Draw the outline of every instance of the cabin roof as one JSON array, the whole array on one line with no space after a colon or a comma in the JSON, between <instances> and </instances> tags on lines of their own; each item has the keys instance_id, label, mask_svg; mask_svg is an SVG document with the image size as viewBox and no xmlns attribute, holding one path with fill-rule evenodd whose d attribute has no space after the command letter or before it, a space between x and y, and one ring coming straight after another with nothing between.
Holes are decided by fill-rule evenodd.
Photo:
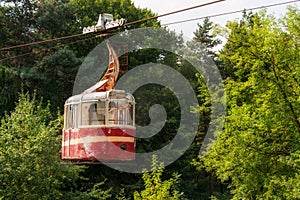
<instances>
[{"instance_id":1,"label":"cabin roof","mask_svg":"<svg viewBox=\"0 0 300 200\"><path fill-rule=\"evenodd\" d=\"M134 101L134 97L131 94L127 93L123 90L114 90L116 89L108 91L102 92L98 92L84 93L76 95L70 97L66 100L65 104L77 103L85 101L101 100L116 99L126 98L126 99Z\"/></svg>"}]
</instances>

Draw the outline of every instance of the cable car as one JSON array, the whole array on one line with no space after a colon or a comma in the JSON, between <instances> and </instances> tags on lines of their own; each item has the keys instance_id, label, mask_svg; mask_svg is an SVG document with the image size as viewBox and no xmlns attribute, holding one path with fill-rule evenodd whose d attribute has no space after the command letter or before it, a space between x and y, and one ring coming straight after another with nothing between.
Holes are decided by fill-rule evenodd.
<instances>
[{"instance_id":1,"label":"cable car","mask_svg":"<svg viewBox=\"0 0 300 200\"><path fill-rule=\"evenodd\" d=\"M77 162L98 162L102 160L109 161L127 161L135 159L135 114L135 103L134 98L132 95L121 90L112 90L104 92L95 92L76 95L71 97L66 101L64 109L64 126L62 140L62 159Z\"/></svg>"},{"instance_id":2,"label":"cable car","mask_svg":"<svg viewBox=\"0 0 300 200\"><path fill-rule=\"evenodd\" d=\"M73 163L94 163L122 161L130 161L135 159L136 136L135 119L135 101L132 95L122 90L118 90L114 89L120 70L120 65L119 58L116 53L113 46L107 38L106 43L109 53L109 64L105 73L98 83L87 89L83 93L68 98L65 103L64 108L64 127L62 133L62 152L61 157L63 161L69 161Z\"/></svg>"}]
</instances>

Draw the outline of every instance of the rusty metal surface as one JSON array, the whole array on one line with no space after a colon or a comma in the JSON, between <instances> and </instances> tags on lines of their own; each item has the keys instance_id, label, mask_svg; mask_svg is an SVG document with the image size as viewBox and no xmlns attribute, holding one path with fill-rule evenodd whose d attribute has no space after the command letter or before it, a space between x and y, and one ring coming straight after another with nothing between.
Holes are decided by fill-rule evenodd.
<instances>
[{"instance_id":1,"label":"rusty metal surface","mask_svg":"<svg viewBox=\"0 0 300 200\"><path fill-rule=\"evenodd\" d=\"M106 72L102 78L101 77L100 81L104 81L107 80L107 82L105 83L100 87L96 89L97 92L106 91L113 89L115 85L118 78L120 66L119 59L113 47L107 38L106 43L107 47L109 51L109 65Z\"/></svg>"}]
</instances>

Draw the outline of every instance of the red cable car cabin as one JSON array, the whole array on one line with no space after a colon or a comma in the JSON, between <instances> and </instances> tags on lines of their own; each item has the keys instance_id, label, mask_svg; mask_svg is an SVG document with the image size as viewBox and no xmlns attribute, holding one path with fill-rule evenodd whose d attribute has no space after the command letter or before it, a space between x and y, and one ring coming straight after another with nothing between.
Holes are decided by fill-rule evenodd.
<instances>
[{"instance_id":1,"label":"red cable car cabin","mask_svg":"<svg viewBox=\"0 0 300 200\"><path fill-rule=\"evenodd\" d=\"M109 161L129 161L135 159L135 136L136 132L135 123L135 103L134 98L132 95L121 90L109 90L111 91L85 93L70 97L65 103L64 112L64 125L62 143L62 159L67 161L82 162L97 162L102 160Z\"/></svg>"},{"instance_id":2,"label":"red cable car cabin","mask_svg":"<svg viewBox=\"0 0 300 200\"><path fill-rule=\"evenodd\" d=\"M64 110L64 126L62 136L62 159L66 161L72 161L76 163L89 163L113 161L130 161L135 159L135 136L136 132L135 123L135 104L134 97L130 94L122 90L113 90L115 85L120 71L120 65L119 58L113 46L108 39L105 40L109 53L108 57L109 61L106 73L103 76L96 84L86 90L81 94L73 96L66 100Z\"/></svg>"}]
</instances>

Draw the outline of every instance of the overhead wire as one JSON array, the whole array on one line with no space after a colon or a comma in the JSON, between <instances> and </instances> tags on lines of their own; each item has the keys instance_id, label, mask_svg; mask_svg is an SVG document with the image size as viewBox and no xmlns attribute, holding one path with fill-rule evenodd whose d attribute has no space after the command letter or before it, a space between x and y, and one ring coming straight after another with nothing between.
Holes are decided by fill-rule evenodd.
<instances>
[{"instance_id":1,"label":"overhead wire","mask_svg":"<svg viewBox=\"0 0 300 200\"><path fill-rule=\"evenodd\" d=\"M297 2L299 2L300 0L292 0L294 1L290 1L278 3L262 6L254 7L249 9L245 9L233 11L222 13L216 14L200 17L189 19L177 21L168 23L162 24L162 26L166 26L174 24L184 23L187 22L194 21L202 19L209 18L217 17L227 15L234 14L242 12L246 10L254 10L266 8L278 6L283 5L289 4Z\"/></svg>"},{"instance_id":2,"label":"overhead wire","mask_svg":"<svg viewBox=\"0 0 300 200\"><path fill-rule=\"evenodd\" d=\"M69 36L65 36L57 38L50 39L39 41L32 42L24 44L17 45L8 47L1 48L0 51L10 50L13 49L17 48L30 46L33 45L45 43L50 42L58 41L60 40L72 38L84 35L85 34L81 33L79 34L71 35Z\"/></svg>"},{"instance_id":3,"label":"overhead wire","mask_svg":"<svg viewBox=\"0 0 300 200\"><path fill-rule=\"evenodd\" d=\"M200 17L184 20L173 22L162 24L162 26L166 26L174 24L183 23L202 19L206 18L210 18L227 15L243 12L245 10L253 10L271 7L288 4L294 3L300 1L300 0L292 0L294 1L290 1L278 3L262 6L252 8L248 9L239 10L222 13L211 15ZM178 10L163 14L147 18L126 23L123 25L124 27L136 24L166 16L193 9L202 7L221 2L226 0L216 0L218 1L214 1L190 7L184 9ZM23 44L7 47L1 48L0 51L5 51L13 49L18 48L34 45L62 40L82 36L87 34L79 33L81 34L75 34L73 35L50 39ZM28 52L30 53L26 53L7 58L1 59L0 61L10 59L27 55L34 53L35 52ZM84 41L87 39L83 39L78 41ZM56 47L52 47L48 49L51 49Z\"/></svg>"},{"instance_id":4,"label":"overhead wire","mask_svg":"<svg viewBox=\"0 0 300 200\"><path fill-rule=\"evenodd\" d=\"M131 22L126 23L123 25L124 27L140 23L162 17L177 13L182 12L193 9L210 5L212 4L221 2L226 0L217 0L215 1L214 1L198 5L175 11L151 17L138 20ZM50 39L39 41L32 42L24 44L17 45L8 47L0 48L0 51L5 51L18 48L45 43L50 42L66 39L77 37L84 35L87 35L83 33L79 33L81 34L76 34L68 36L64 36L64 37Z\"/></svg>"},{"instance_id":5,"label":"overhead wire","mask_svg":"<svg viewBox=\"0 0 300 200\"><path fill-rule=\"evenodd\" d=\"M39 54L48 50L49 50L57 48L64 46L73 44L86 41L88 40L95 39L97 38L112 35L110 34L101 34L99 35L98 35L91 37L79 40L74 41L72 42L61 44L48 48L44 48L42 49L38 52L30 52L26 53L13 56L2 59L0 59L0 62L2 62L2 61L16 58L21 57L28 55L35 54Z\"/></svg>"},{"instance_id":6,"label":"overhead wire","mask_svg":"<svg viewBox=\"0 0 300 200\"><path fill-rule=\"evenodd\" d=\"M206 6L217 3L224 1L226 0L216 0L218 1L214 1L198 5L194 6L179 10L173 11L168 13L160 14L162 15L157 15L152 17L146 18L139 20L131 22L125 23L124 26L127 26L135 24L140 23L151 20L163 17L174 14L182 12L189 10Z\"/></svg>"}]
</instances>

